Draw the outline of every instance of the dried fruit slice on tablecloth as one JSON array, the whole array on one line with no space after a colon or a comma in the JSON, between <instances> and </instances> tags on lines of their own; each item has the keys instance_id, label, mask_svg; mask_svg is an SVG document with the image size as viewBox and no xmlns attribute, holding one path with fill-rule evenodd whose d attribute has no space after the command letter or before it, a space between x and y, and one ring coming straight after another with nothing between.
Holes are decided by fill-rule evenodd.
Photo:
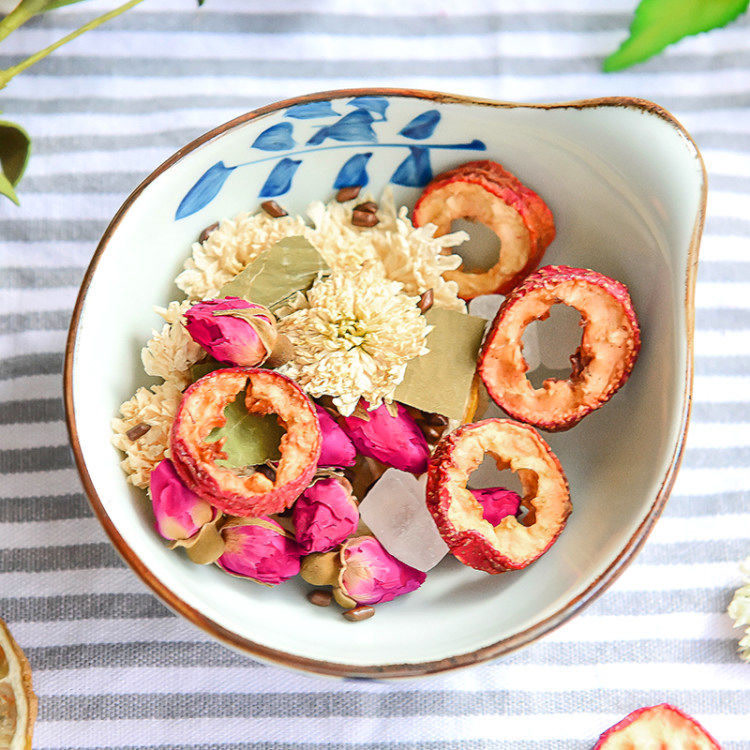
<instances>
[{"instance_id":1,"label":"dried fruit slice on tablecloth","mask_svg":"<svg viewBox=\"0 0 750 750\"><path fill-rule=\"evenodd\" d=\"M591 270L561 266L547 266L531 275L504 300L486 337L480 354L478 371L492 399L510 416L549 431L567 430L610 399L629 377L640 350L640 329L628 290L622 283ZM583 330L581 344L571 357L573 372L567 380L548 379L536 390L525 375L528 368L523 356L522 335L528 323L546 318L553 304L568 304L580 313Z\"/></svg>"},{"instance_id":2,"label":"dried fruit slice on tablecloth","mask_svg":"<svg viewBox=\"0 0 750 750\"><path fill-rule=\"evenodd\" d=\"M532 427L501 419L488 419L461 427L440 441L430 461L426 494L427 503L440 532L451 551L461 562L479 570L496 573L523 568L541 556L554 542L562 530L571 511L568 483L558 459ZM518 474L524 492L521 504L525 511L522 522L510 514L494 526L483 518L483 507L467 487L470 475L480 465L486 453L493 456L500 471L509 468Z\"/></svg>"},{"instance_id":3,"label":"dried fruit slice on tablecloth","mask_svg":"<svg viewBox=\"0 0 750 750\"><path fill-rule=\"evenodd\" d=\"M451 232L451 222L457 219L466 219L484 224L498 236L501 243L499 261L486 272L472 272L461 268L443 273L444 279L458 282L460 297L467 300L480 295L497 293L506 294L537 266L546 249L555 237L554 219L550 210L540 196L524 185L513 175L496 162L486 160L469 162L435 177L426 187L413 212L413 222L416 227L431 223L437 226L436 237Z\"/></svg>"},{"instance_id":4,"label":"dried fruit slice on tablecloth","mask_svg":"<svg viewBox=\"0 0 750 750\"><path fill-rule=\"evenodd\" d=\"M31 750L33 729L37 711L37 699L32 687L31 669L28 661L4 622L0 619L0 747L9 750Z\"/></svg>"},{"instance_id":5,"label":"dried fruit slice on tablecloth","mask_svg":"<svg viewBox=\"0 0 750 750\"><path fill-rule=\"evenodd\" d=\"M223 512L237 516L258 516L281 512L290 506L312 479L320 455L322 438L317 415L311 401L294 381L274 371L250 368L229 368L209 373L187 389L177 411L170 436L172 460L178 473L188 487ZM226 424L225 408L245 388L245 406L248 412L261 415L274 414L285 431L279 444L280 458L272 480L263 472L250 469L236 471L217 462L228 459L223 450L224 438L213 442L205 441L213 429Z\"/></svg>"},{"instance_id":6,"label":"dried fruit slice on tablecloth","mask_svg":"<svg viewBox=\"0 0 750 750\"><path fill-rule=\"evenodd\" d=\"M641 750L721 750L717 742L693 719L669 704L660 704L655 706L637 709L602 734L593 750L630 750L634 748Z\"/></svg>"}]
</instances>

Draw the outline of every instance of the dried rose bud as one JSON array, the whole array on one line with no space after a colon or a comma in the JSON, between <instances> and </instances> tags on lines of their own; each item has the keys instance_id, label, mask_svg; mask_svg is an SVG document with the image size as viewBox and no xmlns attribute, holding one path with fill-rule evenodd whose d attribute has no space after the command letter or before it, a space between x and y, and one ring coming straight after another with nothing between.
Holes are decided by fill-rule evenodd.
<instances>
[{"instance_id":1,"label":"dried rose bud","mask_svg":"<svg viewBox=\"0 0 750 750\"><path fill-rule=\"evenodd\" d=\"M483 508L483 518L495 527L504 518L510 515L515 516L518 512L521 500L520 496L516 493L501 487L470 490L471 492Z\"/></svg>"},{"instance_id":2,"label":"dried rose bud","mask_svg":"<svg viewBox=\"0 0 750 750\"><path fill-rule=\"evenodd\" d=\"M304 491L294 504L292 517L298 544L305 555L315 552L326 552L331 550L356 531L359 521L359 514L357 505L351 494L351 486L348 482L337 477L330 477L318 481Z\"/></svg>"},{"instance_id":3,"label":"dried rose bud","mask_svg":"<svg viewBox=\"0 0 750 750\"><path fill-rule=\"evenodd\" d=\"M236 576L245 577L266 585L276 585L298 574L300 570L300 562L301 550L290 534L283 529L277 522L267 517L240 519L230 522L222 528L221 533L225 541L225 550L216 562L222 569Z\"/></svg>"},{"instance_id":4,"label":"dried rose bud","mask_svg":"<svg viewBox=\"0 0 750 750\"><path fill-rule=\"evenodd\" d=\"M430 453L426 439L415 421L401 404L394 404L397 408L397 416L391 416L385 403L375 409L367 412L369 420L353 415L344 418L343 427L359 452L364 455L378 460L397 469L419 475L427 471ZM366 402L362 402L367 409Z\"/></svg>"},{"instance_id":5,"label":"dried rose bud","mask_svg":"<svg viewBox=\"0 0 750 750\"><path fill-rule=\"evenodd\" d=\"M254 366L260 364L272 353L277 337L274 316L265 308L236 297L227 297L222 299L205 300L197 303L185 312L185 325L191 337L216 360L231 366Z\"/></svg>"},{"instance_id":6,"label":"dried rose bud","mask_svg":"<svg viewBox=\"0 0 750 750\"><path fill-rule=\"evenodd\" d=\"M404 564L388 553L373 536L364 536L349 539L342 548L341 557L343 564L338 580L338 590L334 594L343 594L358 604L374 604L386 602L419 588L426 579L426 574Z\"/></svg>"},{"instance_id":7,"label":"dried rose bud","mask_svg":"<svg viewBox=\"0 0 750 750\"><path fill-rule=\"evenodd\" d=\"M327 467L341 467L354 465L356 461L356 450L352 442L342 429L323 407L316 404L315 406L319 421L322 434L322 444L321 455L317 465Z\"/></svg>"},{"instance_id":8,"label":"dried rose bud","mask_svg":"<svg viewBox=\"0 0 750 750\"><path fill-rule=\"evenodd\" d=\"M216 509L185 486L169 460L165 459L159 463L150 475L150 490L153 510L156 521L155 527L161 536L169 540L183 540L192 537L207 523L213 520L217 513Z\"/></svg>"}]
</instances>

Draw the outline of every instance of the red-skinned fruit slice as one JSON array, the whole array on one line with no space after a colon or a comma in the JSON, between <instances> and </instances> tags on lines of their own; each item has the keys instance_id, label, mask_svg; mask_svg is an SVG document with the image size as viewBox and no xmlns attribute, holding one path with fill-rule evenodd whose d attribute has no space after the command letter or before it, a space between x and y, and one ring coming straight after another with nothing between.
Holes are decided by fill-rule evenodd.
<instances>
[{"instance_id":1,"label":"red-skinned fruit slice","mask_svg":"<svg viewBox=\"0 0 750 750\"><path fill-rule=\"evenodd\" d=\"M460 427L440 441L430 461L426 492L427 505L443 538L453 554L466 565L490 573L497 573L524 568L543 554L554 542L564 527L571 508L567 479L557 458L543 439L529 426L502 419L488 419ZM510 468L518 474L524 491L521 506L526 511L521 522L514 516L507 516L494 526L484 519L482 506L467 487L469 477L482 461L487 452L494 457L499 470Z\"/></svg>"},{"instance_id":2,"label":"red-skinned fruit slice","mask_svg":"<svg viewBox=\"0 0 750 750\"><path fill-rule=\"evenodd\" d=\"M555 237L554 219L550 210L540 196L524 185L513 175L496 162L485 160L469 162L437 176L426 186L413 211L413 222L417 227L430 223L437 225L436 236L448 233L454 220L463 218L485 224L499 237L501 245L498 263L486 271L475 273L461 269L444 272L443 277L458 282L460 296L467 301L479 295L497 293L506 294L537 267L547 247Z\"/></svg>"},{"instance_id":3,"label":"red-skinned fruit slice","mask_svg":"<svg viewBox=\"0 0 750 750\"><path fill-rule=\"evenodd\" d=\"M321 451L322 437L318 419L313 404L294 381L276 372L263 369L237 367L213 371L197 381L185 391L171 430L170 443L173 464L186 485L221 511L234 516L253 517L278 513L291 506L312 479ZM223 441L204 442L212 430L225 424L224 409L244 388L246 392L245 405L248 411L261 415L275 414L286 431L279 445L280 457L274 481L259 471L247 475L217 464L217 459L227 459L222 449Z\"/></svg>"},{"instance_id":4,"label":"red-skinned fruit slice","mask_svg":"<svg viewBox=\"0 0 750 750\"><path fill-rule=\"evenodd\" d=\"M594 750L680 750L721 750L717 742L693 719L668 703L637 709L601 735Z\"/></svg>"},{"instance_id":5,"label":"red-skinned fruit slice","mask_svg":"<svg viewBox=\"0 0 750 750\"><path fill-rule=\"evenodd\" d=\"M628 379L640 350L640 329L628 290L622 283L594 271L564 266L547 266L532 274L503 301L480 350L478 372L493 400L510 416L548 431L565 431L608 401ZM583 329L581 344L571 358L574 370L567 380L548 379L536 390L525 375L528 367L523 357L522 335L529 322L546 319L552 304L567 304L580 312Z\"/></svg>"}]
</instances>

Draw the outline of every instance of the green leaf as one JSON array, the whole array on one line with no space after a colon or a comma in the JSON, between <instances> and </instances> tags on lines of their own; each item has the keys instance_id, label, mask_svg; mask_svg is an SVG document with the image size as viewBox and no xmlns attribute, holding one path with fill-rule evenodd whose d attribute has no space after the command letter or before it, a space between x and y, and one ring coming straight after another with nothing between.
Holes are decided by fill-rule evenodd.
<instances>
[{"instance_id":1,"label":"green leaf","mask_svg":"<svg viewBox=\"0 0 750 750\"><path fill-rule=\"evenodd\" d=\"M643 61L662 51L665 47L687 36L724 26L747 10L750 0L642 0L636 10L630 29L630 35L620 48L604 61L603 68L606 72L618 71Z\"/></svg>"},{"instance_id":2,"label":"green leaf","mask_svg":"<svg viewBox=\"0 0 750 750\"><path fill-rule=\"evenodd\" d=\"M483 338L486 320L451 310L432 307L425 315L427 323L433 327L425 342L430 352L408 361L403 380L396 389L394 395L395 400L410 406L456 419L463 417L476 367L477 356Z\"/></svg>"},{"instance_id":3,"label":"green leaf","mask_svg":"<svg viewBox=\"0 0 750 750\"><path fill-rule=\"evenodd\" d=\"M7 196L17 204L19 202L14 189L20 180L26 168L30 151L30 138L24 129L12 122L0 120L0 193Z\"/></svg>"},{"instance_id":4,"label":"green leaf","mask_svg":"<svg viewBox=\"0 0 750 750\"><path fill-rule=\"evenodd\" d=\"M192 381L194 382L215 370L229 367L229 365L221 363L210 357L191 366L190 370Z\"/></svg>"},{"instance_id":5,"label":"green leaf","mask_svg":"<svg viewBox=\"0 0 750 750\"><path fill-rule=\"evenodd\" d=\"M245 406L245 392L243 389L225 409L226 425L213 430L205 440L207 442L215 442L224 437L226 438L223 448L228 460L219 459L218 464L234 468L242 468L262 464L269 460L276 460L280 459L279 444L285 432L278 422L276 415L260 415L248 412Z\"/></svg>"},{"instance_id":6,"label":"green leaf","mask_svg":"<svg viewBox=\"0 0 750 750\"><path fill-rule=\"evenodd\" d=\"M330 271L329 267L314 247L303 236L292 236L281 240L255 258L243 271L219 290L218 297L236 296L272 309L298 291L305 291L310 288L320 273Z\"/></svg>"}]
</instances>

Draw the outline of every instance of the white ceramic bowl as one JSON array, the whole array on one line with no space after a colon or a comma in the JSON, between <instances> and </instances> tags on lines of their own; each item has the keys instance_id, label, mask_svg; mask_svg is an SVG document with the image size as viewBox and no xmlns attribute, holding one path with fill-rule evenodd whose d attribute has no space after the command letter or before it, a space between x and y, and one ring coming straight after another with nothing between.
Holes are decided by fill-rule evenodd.
<instances>
[{"instance_id":1,"label":"white ceramic bowl","mask_svg":"<svg viewBox=\"0 0 750 750\"><path fill-rule=\"evenodd\" d=\"M354 676L415 676L491 659L534 640L579 611L606 588L640 547L664 506L678 467L688 420L692 377L693 292L706 189L704 166L694 143L676 120L658 106L635 99L607 99L539 106L482 101L434 93L383 89L328 92L270 105L221 126L180 150L141 184L120 209L104 235L83 282L71 326L65 365L65 398L71 442L87 494L111 541L134 570L167 604L220 641L263 660L326 674ZM138 353L157 321L151 307L180 297L172 282L201 229L217 220L258 206L260 192L274 194L290 211L301 211L312 199L329 199L341 169L364 169L375 194L392 181L397 201L412 206L428 174L477 157L498 160L544 197L555 215L558 233L543 262L590 267L627 283L642 325L643 348L631 379L612 401L568 432L547 437L569 477L574 513L560 538L549 552L526 570L489 577L446 558L418 591L379 608L375 618L353 625L329 610L312 607L304 599L305 584L298 580L270 589L225 575L216 567L198 567L165 546L155 532L146 494L127 485L110 438L110 422L120 403L146 382Z\"/></svg>"}]
</instances>

